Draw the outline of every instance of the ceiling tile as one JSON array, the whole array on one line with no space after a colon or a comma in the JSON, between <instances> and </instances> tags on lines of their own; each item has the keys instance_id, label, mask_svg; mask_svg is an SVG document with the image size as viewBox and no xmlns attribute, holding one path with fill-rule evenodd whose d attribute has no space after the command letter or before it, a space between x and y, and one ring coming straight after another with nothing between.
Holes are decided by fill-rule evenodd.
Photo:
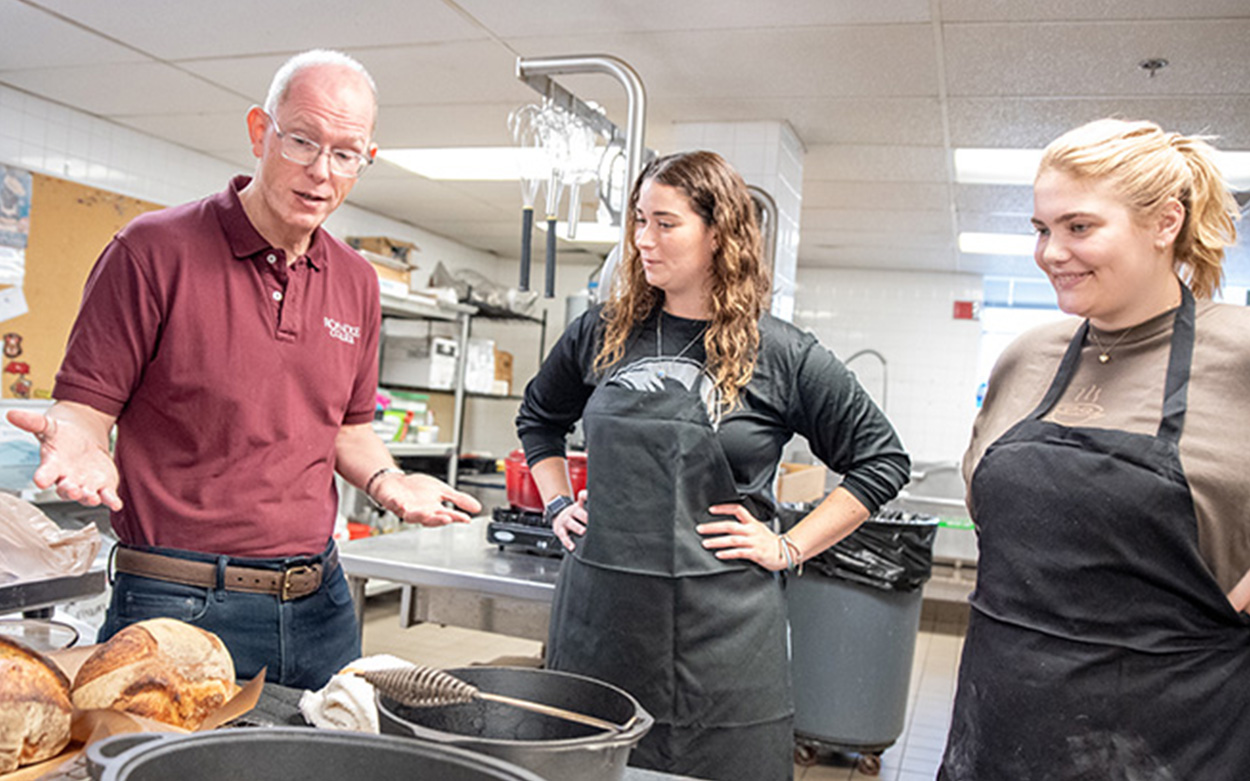
<instances>
[{"instance_id":1,"label":"ceiling tile","mask_svg":"<svg viewBox=\"0 0 1250 781\"><path fill-rule=\"evenodd\" d=\"M229 111L182 113L117 115L110 117L113 121L141 132L195 149L200 149L215 155L246 153L250 160L250 145L245 122L246 108Z\"/></svg>"},{"instance_id":2,"label":"ceiling tile","mask_svg":"<svg viewBox=\"0 0 1250 781\"><path fill-rule=\"evenodd\" d=\"M1134 0L1126 3L1122 0L1048 0L1044 2L1005 2L1001 0L942 0L941 9L942 20L946 22L963 21L977 22L996 21L1120 20L1216 18L1247 17L1250 11L1243 0L1188 0L1182 3L1171 0Z\"/></svg>"},{"instance_id":3,"label":"ceiling tile","mask_svg":"<svg viewBox=\"0 0 1250 781\"><path fill-rule=\"evenodd\" d=\"M958 231L963 232L1016 234L1021 235L1031 235L1033 231L1031 220L1032 210L1019 213L991 213L971 211L961 211L958 216Z\"/></svg>"},{"instance_id":4,"label":"ceiling tile","mask_svg":"<svg viewBox=\"0 0 1250 781\"><path fill-rule=\"evenodd\" d=\"M1117 23L946 24L943 29L948 94L952 96L1117 96L1128 97L1222 95L1236 91L1250 70L1250 18L1238 20ZM1151 78L1137 63L1151 57L1165 57L1171 64Z\"/></svg>"},{"instance_id":5,"label":"ceiling tile","mask_svg":"<svg viewBox=\"0 0 1250 781\"><path fill-rule=\"evenodd\" d=\"M819 180L918 182L943 182L949 179L945 151L939 147L903 146L811 146L804 160L804 181Z\"/></svg>"},{"instance_id":6,"label":"ceiling tile","mask_svg":"<svg viewBox=\"0 0 1250 781\"><path fill-rule=\"evenodd\" d=\"M888 270L923 270L949 272L958 271L956 252L952 249L937 251L922 248L874 247L854 247L831 249L817 248L809 251L800 247L800 268L854 268Z\"/></svg>"},{"instance_id":7,"label":"ceiling tile","mask_svg":"<svg viewBox=\"0 0 1250 781\"><path fill-rule=\"evenodd\" d=\"M992 185L978 185L960 184L955 186L955 204L959 213L969 212L994 213L1012 215L1031 215L1033 207L1032 188L1028 186Z\"/></svg>"},{"instance_id":8,"label":"ceiling tile","mask_svg":"<svg viewBox=\"0 0 1250 781\"><path fill-rule=\"evenodd\" d=\"M693 96L681 101L679 108L684 122L733 121L746 117L771 117L788 121L805 146L837 144L938 145L943 144L940 104L936 98L731 98L709 98Z\"/></svg>"},{"instance_id":9,"label":"ceiling tile","mask_svg":"<svg viewBox=\"0 0 1250 781\"><path fill-rule=\"evenodd\" d=\"M126 0L120 3L89 0L38 0L40 5L69 16L88 27L164 60L266 54L289 54L316 47L350 48L485 38L487 34L455 10L453 4L431 0L370 0L366 3L345 4L336 0L269 0L259 3L248 0L213 0L209 2L170 2L166 0Z\"/></svg>"},{"instance_id":10,"label":"ceiling tile","mask_svg":"<svg viewBox=\"0 0 1250 781\"><path fill-rule=\"evenodd\" d=\"M1216 145L1224 148L1250 150L1250 97L1222 95L1205 97L1099 98L957 98L950 101L951 142L953 147L1041 148L1068 130L1098 118L1113 116L1154 121L1167 130L1191 134L1218 135Z\"/></svg>"},{"instance_id":11,"label":"ceiling tile","mask_svg":"<svg viewBox=\"0 0 1250 781\"><path fill-rule=\"evenodd\" d=\"M871 247L880 248L921 249L944 250L954 247L951 229L939 228L929 232L903 230L896 228L876 232L868 231L804 229L799 254L805 254L807 250L836 250L866 248Z\"/></svg>"},{"instance_id":12,"label":"ceiling tile","mask_svg":"<svg viewBox=\"0 0 1250 781\"><path fill-rule=\"evenodd\" d=\"M685 94L706 97L765 97L936 96L938 83L936 49L931 25L895 25L739 30L678 31L647 34L593 34L562 38L527 38L508 42L525 57L581 54L587 51L608 51L629 63L639 74L651 99L678 102Z\"/></svg>"},{"instance_id":13,"label":"ceiling tile","mask_svg":"<svg viewBox=\"0 0 1250 781\"><path fill-rule=\"evenodd\" d=\"M804 207L801 216L801 227L806 235L814 231L880 232L937 233L949 234L951 227L951 218L949 212L940 210L923 211L913 210L817 209Z\"/></svg>"},{"instance_id":14,"label":"ceiling tile","mask_svg":"<svg viewBox=\"0 0 1250 781\"><path fill-rule=\"evenodd\" d=\"M1016 256L978 255L959 253L958 265L961 271L995 276L1044 279L1045 275L1039 270L1031 257Z\"/></svg>"},{"instance_id":15,"label":"ceiling tile","mask_svg":"<svg viewBox=\"0 0 1250 781\"><path fill-rule=\"evenodd\" d=\"M532 5L521 3L502 3L497 0L459 0L459 5L495 34L505 38L559 34L570 35L621 32L646 32L657 33L690 29L701 30L709 27L709 15L713 9L700 2L675 3L665 0L635 0L626 4L615 0L544 0L542 13L537 13ZM894 0L888 3L873 3L860 0L789 0L784 3L717 3L714 8L714 26L719 29L766 29L772 27L812 27L834 25L890 24L930 21L930 0Z\"/></svg>"},{"instance_id":16,"label":"ceiling tile","mask_svg":"<svg viewBox=\"0 0 1250 781\"><path fill-rule=\"evenodd\" d=\"M947 209L949 201L949 188L944 184L896 182L816 180L808 177L805 172L802 196L803 208L855 209L879 209L883 210L900 209L934 210Z\"/></svg>"},{"instance_id":17,"label":"ceiling tile","mask_svg":"<svg viewBox=\"0 0 1250 781\"><path fill-rule=\"evenodd\" d=\"M145 59L143 55L19 0L0 0L0 30L6 31L0 49L0 71L68 67L91 64L137 62Z\"/></svg>"},{"instance_id":18,"label":"ceiling tile","mask_svg":"<svg viewBox=\"0 0 1250 781\"><path fill-rule=\"evenodd\" d=\"M0 81L58 102L98 115L137 115L151 112L156 95L162 109L173 113L210 112L236 110L241 114L250 106L247 99L165 64L149 62L118 64L103 63L96 65L0 72Z\"/></svg>"}]
</instances>

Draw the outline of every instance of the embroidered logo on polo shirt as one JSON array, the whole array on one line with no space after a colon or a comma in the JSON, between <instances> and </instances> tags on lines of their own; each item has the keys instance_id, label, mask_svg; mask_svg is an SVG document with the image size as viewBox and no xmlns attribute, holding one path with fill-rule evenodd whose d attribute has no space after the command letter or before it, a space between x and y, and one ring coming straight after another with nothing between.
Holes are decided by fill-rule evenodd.
<instances>
[{"instance_id":1,"label":"embroidered logo on polo shirt","mask_svg":"<svg viewBox=\"0 0 1250 781\"><path fill-rule=\"evenodd\" d=\"M355 344L360 335L360 327L341 323L329 317L324 317L324 324L327 328L331 337L349 344Z\"/></svg>"}]
</instances>

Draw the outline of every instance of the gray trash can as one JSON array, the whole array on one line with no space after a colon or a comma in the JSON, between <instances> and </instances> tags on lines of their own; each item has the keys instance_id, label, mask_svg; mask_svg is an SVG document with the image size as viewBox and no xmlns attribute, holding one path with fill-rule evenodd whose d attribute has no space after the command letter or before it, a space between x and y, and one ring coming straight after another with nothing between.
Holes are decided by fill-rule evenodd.
<instances>
[{"instance_id":1,"label":"gray trash can","mask_svg":"<svg viewBox=\"0 0 1250 781\"><path fill-rule=\"evenodd\" d=\"M911 674L923 595L922 587L931 572L933 541L940 518L888 510L873 517L855 533L806 564L804 576L788 578L786 589L791 631L791 667L795 698L795 761L812 765L822 749L859 754L859 772L874 776L880 769L880 754L895 742L904 729ZM790 520L795 521L804 514L800 507Z\"/></svg>"}]
</instances>

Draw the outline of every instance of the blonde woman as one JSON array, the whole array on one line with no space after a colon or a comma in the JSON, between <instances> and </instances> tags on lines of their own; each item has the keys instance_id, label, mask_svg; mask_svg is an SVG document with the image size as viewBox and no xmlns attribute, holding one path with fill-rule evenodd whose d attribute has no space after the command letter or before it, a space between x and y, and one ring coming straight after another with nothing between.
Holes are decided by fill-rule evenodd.
<instances>
[{"instance_id":1,"label":"blonde woman","mask_svg":"<svg viewBox=\"0 0 1250 781\"><path fill-rule=\"evenodd\" d=\"M1037 328L1016 340L996 365L964 464L970 507L979 535L978 580L941 779L1133 779L1137 781L1250 778L1250 618L1245 614L1250 565L1250 482L1246 478L1244 448L1249 439L1250 309L1210 302L1221 283L1224 248L1233 242L1236 207L1203 140L1163 131L1153 123L1103 120L1072 130L1047 147L1034 183L1035 260L1056 289L1060 308L1077 318Z\"/></svg>"},{"instance_id":2,"label":"blonde woman","mask_svg":"<svg viewBox=\"0 0 1250 781\"><path fill-rule=\"evenodd\" d=\"M568 549L553 607L548 666L613 682L636 696L657 722L630 759L634 765L708 779L770 781L792 777L792 709L780 571L798 565L852 531L906 482L910 463L889 423L843 365L809 335L766 314L770 294L752 202L740 176L714 152L695 152L659 158L644 168L629 203L625 259L618 297L571 325L526 391L517 426L535 479L557 534ZM770 525L777 509L771 488L783 447L796 432L808 438L814 453L844 478L842 485L783 538ZM571 498L564 457L565 435L583 417L588 449L588 497Z\"/></svg>"}]
</instances>

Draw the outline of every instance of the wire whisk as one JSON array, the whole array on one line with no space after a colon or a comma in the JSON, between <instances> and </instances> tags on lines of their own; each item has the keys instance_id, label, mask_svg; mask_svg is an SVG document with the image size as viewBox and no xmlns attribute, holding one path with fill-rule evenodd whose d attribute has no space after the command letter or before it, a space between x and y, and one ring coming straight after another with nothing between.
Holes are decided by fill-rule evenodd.
<instances>
[{"instance_id":1,"label":"wire whisk","mask_svg":"<svg viewBox=\"0 0 1250 781\"><path fill-rule=\"evenodd\" d=\"M478 699L500 703L579 723L605 731L619 732L627 730L632 724L636 716L623 725L543 703L486 692L444 671L418 665L407 667L368 671L354 671L384 695L408 707L429 707L468 703Z\"/></svg>"}]
</instances>

